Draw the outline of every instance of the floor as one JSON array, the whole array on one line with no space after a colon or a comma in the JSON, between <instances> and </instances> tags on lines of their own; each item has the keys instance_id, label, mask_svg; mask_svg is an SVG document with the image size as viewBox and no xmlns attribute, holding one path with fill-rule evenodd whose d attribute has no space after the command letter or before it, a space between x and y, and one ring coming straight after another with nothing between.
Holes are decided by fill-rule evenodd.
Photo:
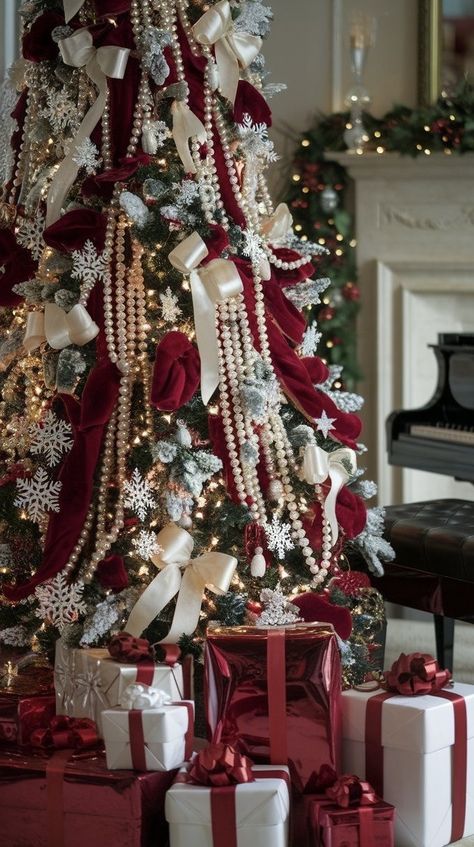
<instances>
[{"instance_id":1,"label":"floor","mask_svg":"<svg viewBox=\"0 0 474 847\"><path fill-rule=\"evenodd\" d=\"M388 623L385 668L389 667L401 652L409 653L415 650L435 654L434 628L431 621L411 621L390 618ZM474 625L457 623L455 634L454 665L453 679L461 682L474 683ZM474 847L474 834L456 843L457 847Z\"/></svg>"}]
</instances>

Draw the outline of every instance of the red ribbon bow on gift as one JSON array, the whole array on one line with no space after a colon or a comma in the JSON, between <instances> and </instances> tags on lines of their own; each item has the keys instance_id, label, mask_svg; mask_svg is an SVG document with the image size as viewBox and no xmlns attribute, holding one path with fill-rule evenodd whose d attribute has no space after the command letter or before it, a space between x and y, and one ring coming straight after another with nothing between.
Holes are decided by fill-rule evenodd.
<instances>
[{"instance_id":1,"label":"red ribbon bow on gift","mask_svg":"<svg viewBox=\"0 0 474 847\"><path fill-rule=\"evenodd\" d=\"M447 670L441 670L436 660L430 654L416 653L407 654L402 653L393 664L391 669L385 676L387 689L408 696L427 694L439 691L447 685L451 679L451 672Z\"/></svg>"},{"instance_id":2,"label":"red ribbon bow on gift","mask_svg":"<svg viewBox=\"0 0 474 847\"><path fill-rule=\"evenodd\" d=\"M190 769L186 776L186 781L200 785L218 787L228 786L255 781L252 771L252 761L228 745L221 743L217 744L211 744L206 748L198 753L194 760Z\"/></svg>"},{"instance_id":3,"label":"red ribbon bow on gift","mask_svg":"<svg viewBox=\"0 0 474 847\"><path fill-rule=\"evenodd\" d=\"M37 748L58 750L71 748L76 749L87 749L97 746L100 740L95 722L87 718L74 718L64 715L59 715L52 718L48 726L35 729L30 738L30 744Z\"/></svg>"},{"instance_id":4,"label":"red ribbon bow on gift","mask_svg":"<svg viewBox=\"0 0 474 847\"><path fill-rule=\"evenodd\" d=\"M377 803L377 797L372 787L368 782L362 781L355 775L345 774L336 779L332 786L326 788L325 794L330 800L342 808L357 807L371 805Z\"/></svg>"},{"instance_id":5,"label":"red ribbon bow on gift","mask_svg":"<svg viewBox=\"0 0 474 847\"><path fill-rule=\"evenodd\" d=\"M110 641L108 647L109 653L113 659L124 662L134 664L143 661L149 661L154 659L149 640L135 637L125 632L121 632L114 636Z\"/></svg>"}]
</instances>

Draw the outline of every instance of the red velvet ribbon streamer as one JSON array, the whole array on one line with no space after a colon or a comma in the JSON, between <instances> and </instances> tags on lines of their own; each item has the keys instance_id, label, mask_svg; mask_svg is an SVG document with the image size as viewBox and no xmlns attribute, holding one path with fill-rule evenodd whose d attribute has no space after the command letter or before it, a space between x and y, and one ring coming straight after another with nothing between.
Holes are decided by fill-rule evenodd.
<instances>
[{"instance_id":1,"label":"red velvet ribbon streamer","mask_svg":"<svg viewBox=\"0 0 474 847\"><path fill-rule=\"evenodd\" d=\"M463 836L465 824L467 777L467 712L464 697L442 688L452 676L448 670L440 670L437 662L428 654L413 653L408 655L402 654L392 667L386 678L391 690L371 697L367 703L365 722L365 735L366 777L374 787L378 795L383 796L383 776L382 715L383 703L397 694L408 696L426 694L447 699L453 703L454 725L454 742L452 758L452 784L451 788L452 810L451 842L460 840Z\"/></svg>"},{"instance_id":2,"label":"red velvet ribbon streamer","mask_svg":"<svg viewBox=\"0 0 474 847\"><path fill-rule=\"evenodd\" d=\"M276 628L267 631L267 672L270 760L272 764L286 764L288 760L288 754L286 730L286 670L285 647L285 630Z\"/></svg>"},{"instance_id":3,"label":"red velvet ribbon streamer","mask_svg":"<svg viewBox=\"0 0 474 847\"><path fill-rule=\"evenodd\" d=\"M52 748L58 750L88 749L97 746L100 740L95 722L87 718L74 718L64 715L59 715L52 718L48 726L35 729L29 738L31 746L47 750Z\"/></svg>"},{"instance_id":4,"label":"red velvet ribbon streamer","mask_svg":"<svg viewBox=\"0 0 474 847\"><path fill-rule=\"evenodd\" d=\"M130 748L133 770L143 771L147 771L145 748L146 750L147 744L144 734L142 710L132 709L128 713ZM184 758L187 762L191 756L194 743L194 713L193 704L177 701L169 704L169 705L185 707L188 713L188 722L187 729L185 733L185 745Z\"/></svg>"}]
</instances>

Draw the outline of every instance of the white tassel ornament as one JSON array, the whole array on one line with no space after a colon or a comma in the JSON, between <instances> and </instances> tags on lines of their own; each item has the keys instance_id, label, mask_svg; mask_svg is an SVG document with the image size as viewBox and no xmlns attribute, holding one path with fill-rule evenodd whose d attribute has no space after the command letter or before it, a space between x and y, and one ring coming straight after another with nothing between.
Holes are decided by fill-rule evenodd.
<instances>
[{"instance_id":1,"label":"white tassel ornament","mask_svg":"<svg viewBox=\"0 0 474 847\"><path fill-rule=\"evenodd\" d=\"M255 553L251 561L250 568L251 573L252 577L258 578L262 578L265 574L266 570L266 561L261 547L255 547Z\"/></svg>"}]
</instances>

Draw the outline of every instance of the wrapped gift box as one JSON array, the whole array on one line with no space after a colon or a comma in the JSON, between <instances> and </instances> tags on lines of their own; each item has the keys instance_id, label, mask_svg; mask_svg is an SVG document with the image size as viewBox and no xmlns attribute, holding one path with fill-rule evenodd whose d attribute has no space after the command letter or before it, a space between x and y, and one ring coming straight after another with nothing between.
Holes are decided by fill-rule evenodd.
<instances>
[{"instance_id":1,"label":"wrapped gift box","mask_svg":"<svg viewBox=\"0 0 474 847\"><path fill-rule=\"evenodd\" d=\"M455 733L453 702L433 695L409 696L393 695L382 703L381 736L382 752L383 798L396 807L395 840L398 847L443 847L451 842L453 815L453 795L452 791ZM366 709L370 697L380 696L376 692L349 691L343 692L343 767L345 771L356 773L362 778L366 777L381 794L372 775L366 771ZM465 701L467 716L467 794L462 836L474 834L474 686L457 683L448 691L462 696ZM463 801L464 797L456 797L457 802Z\"/></svg>"},{"instance_id":2,"label":"wrapped gift box","mask_svg":"<svg viewBox=\"0 0 474 847\"><path fill-rule=\"evenodd\" d=\"M107 650L99 648L83 649L67 648L60 639L56 644L55 670L56 705L58 714L66 714L76 717L87 717L95 721L102 732L101 714L104 710L119 707L124 689L129 685L141 681L165 691L174 700L183 700L183 671L181 665L155 664L152 676L142 679L140 665L119 662L111 658Z\"/></svg>"},{"instance_id":3,"label":"wrapped gift box","mask_svg":"<svg viewBox=\"0 0 474 847\"><path fill-rule=\"evenodd\" d=\"M166 794L165 813L170 829L170 847L227 847L231 844L243 847L287 847L289 826L289 794L287 784L284 779L264 776L266 772L275 772L275 766L255 766L253 770L255 781L221 789L177 781ZM220 803L219 791L222 797L232 792L233 814L228 814L228 806ZM278 767L279 771L288 772L286 768ZM216 808L222 813L216 818ZM214 802L210 797L214 791Z\"/></svg>"},{"instance_id":4,"label":"wrapped gift box","mask_svg":"<svg viewBox=\"0 0 474 847\"><path fill-rule=\"evenodd\" d=\"M392 805L380 800L375 804L358 808L351 808L343 809L326 799L315 799L308 805L308 822L309 826L308 847L394 847L394 824L395 810Z\"/></svg>"},{"instance_id":5,"label":"wrapped gift box","mask_svg":"<svg viewBox=\"0 0 474 847\"><path fill-rule=\"evenodd\" d=\"M0 694L0 743L27 745L32 732L37 728L49 723L55 712L55 697L51 695L39 695L32 697L16 695L6 695Z\"/></svg>"},{"instance_id":6,"label":"wrapped gift box","mask_svg":"<svg viewBox=\"0 0 474 847\"><path fill-rule=\"evenodd\" d=\"M108 844L117 847L160 847L166 843L166 823L164 819L164 800L166 792L177 772L137 774L128 770L111 772L107 770L104 757L73 758L66 764L63 779L60 775L62 750L48 759L15 751L0 751L0 847L51 847L52 843L70 847L103 847Z\"/></svg>"},{"instance_id":7,"label":"wrapped gift box","mask_svg":"<svg viewBox=\"0 0 474 847\"><path fill-rule=\"evenodd\" d=\"M107 710L102 713L102 724L108 769L127 768L135 768L140 769L140 765L144 765L144 770L157 771L168 771L180 767L192 751L193 719L193 701L183 701L182 706L178 703L157 708L131 712L125 709Z\"/></svg>"},{"instance_id":8,"label":"wrapped gift box","mask_svg":"<svg viewBox=\"0 0 474 847\"><path fill-rule=\"evenodd\" d=\"M301 624L273 630L256 627L217 628L208 635L206 647L206 704L210 738L236 747L256 763L288 762L292 781L298 791L310 791L315 775L323 764L331 765L336 771L340 771L340 712L341 678L339 655L336 638L332 628L322 624Z\"/></svg>"}]
</instances>

